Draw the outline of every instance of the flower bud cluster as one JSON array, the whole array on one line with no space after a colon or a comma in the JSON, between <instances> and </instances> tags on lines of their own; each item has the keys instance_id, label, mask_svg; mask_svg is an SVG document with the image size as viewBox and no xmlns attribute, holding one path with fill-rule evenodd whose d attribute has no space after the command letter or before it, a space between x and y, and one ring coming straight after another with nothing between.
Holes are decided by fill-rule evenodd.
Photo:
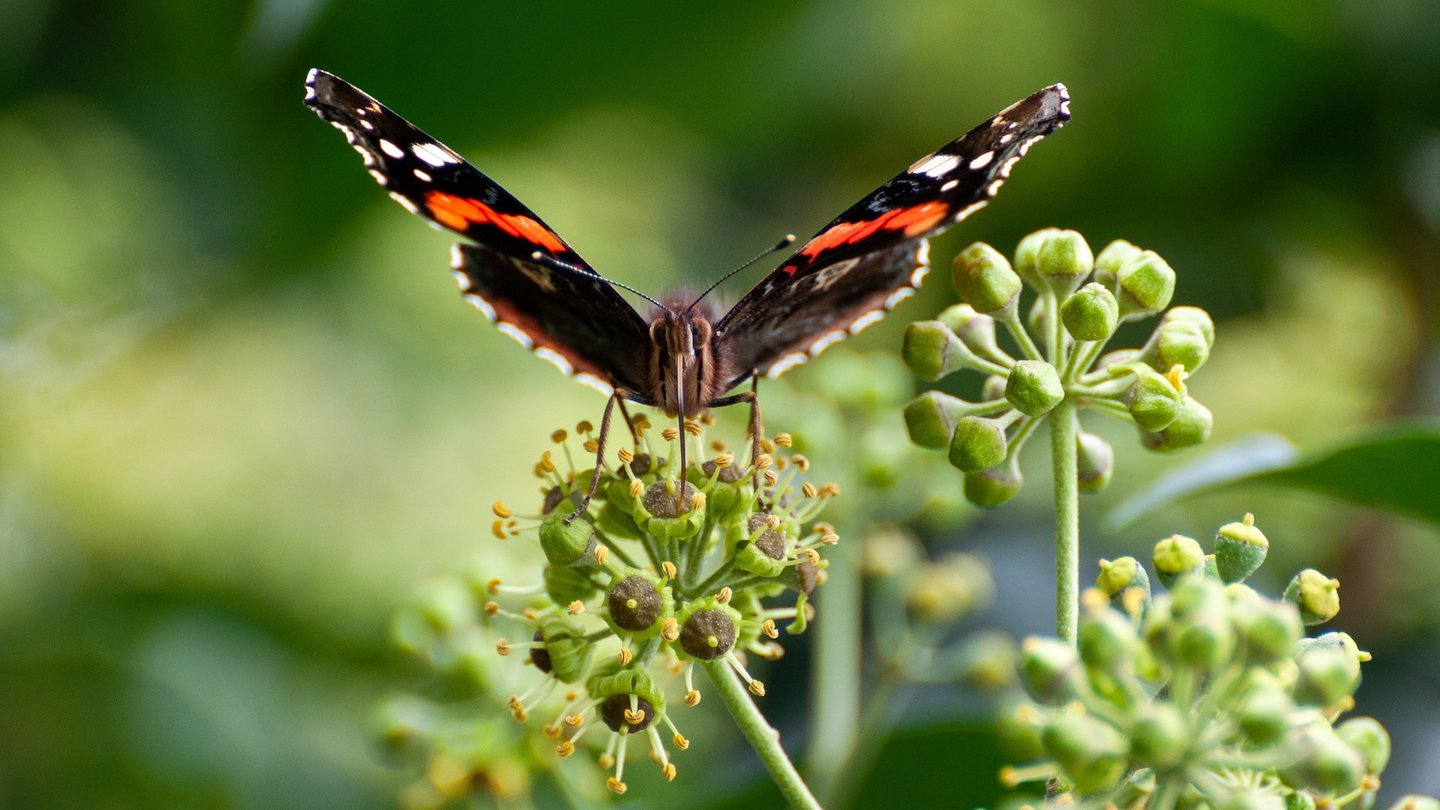
<instances>
[{"instance_id":1,"label":"flower bud cluster","mask_svg":"<svg viewBox=\"0 0 1440 810\"><path fill-rule=\"evenodd\" d=\"M532 469L541 482L538 511L525 517L496 501L491 532L496 538L532 537L545 560L534 582L517 585L489 578L441 590L434 601L396 621L401 644L445 673L473 672L475 682L490 681L477 639L488 639L483 654L520 657L537 672L529 688L507 700L512 717L521 723L544 711L543 729L559 757L569 757L586 742L596 742L609 789L624 794L627 752L636 736L667 781L678 774L671 755L690 746L672 718L675 705L696 706L701 698L692 673L696 665L733 668L759 697L765 685L749 673L747 655L776 660L785 650L777 641L782 631L800 633L815 614L808 595L825 580L827 564L821 550L840 541L832 527L814 520L839 487L803 480L811 462L792 450L792 438L785 433L759 441L759 452L743 450L743 463L723 442L706 440L709 416L657 432L639 415L626 430L634 441L606 460L596 481L592 463L602 443L589 422L551 434L553 445ZM484 781L457 779L445 801L485 787ZM437 756L457 756L431 733L431 768ZM687 469L677 463L681 442L687 442ZM485 762L464 760L464 766L477 774Z\"/></svg>"},{"instance_id":2,"label":"flower bud cluster","mask_svg":"<svg viewBox=\"0 0 1440 810\"><path fill-rule=\"evenodd\" d=\"M1167 807L1260 807L1371 806L1390 753L1389 735L1370 717L1341 718L1353 709L1366 655L1343 631L1305 637L1303 625L1338 612L1335 582L1311 571L1302 573L1279 600L1265 596L1243 583L1263 562L1269 543L1250 516L1219 529L1210 555L1193 539L1176 536L1158 542L1152 554L1152 575L1168 590L1152 595L1152 577L1134 557L1102 562L1095 587L1082 596L1082 615L1075 647L1055 639L1029 638L1020 647L1018 669L1028 697L1009 710L1001 727L1034 763L1006 769L1002 776L1010 785L1059 778L1086 805Z\"/></svg>"},{"instance_id":3,"label":"flower bud cluster","mask_svg":"<svg viewBox=\"0 0 1440 810\"><path fill-rule=\"evenodd\" d=\"M1050 228L1026 236L1016 249L1014 264L988 244L975 243L956 256L951 277L963 303L948 308L934 320L912 323L906 330L902 356L916 376L932 382L962 370L985 374L981 399L971 402L940 391L929 391L907 404L905 418L912 442L923 447L948 450L950 463L965 474L965 496L974 504L991 508L1012 498L1023 484L1017 454L1038 424L1063 400L1135 424L1145 447L1162 452L1190 447L1208 439L1212 422L1211 412L1189 395L1184 381L1207 360L1214 343L1214 327L1206 312L1190 306L1167 310L1174 290L1175 273L1159 255L1118 239L1095 255L1080 233ZM1111 478L1114 454L1103 438L1081 431L1078 441L1080 491L1097 493ZM1164 314L1143 348L1104 352L1120 324ZM1022 321L1022 293L1028 286L1035 296ZM1011 349L1001 346L997 326L1009 334Z\"/></svg>"}]
</instances>

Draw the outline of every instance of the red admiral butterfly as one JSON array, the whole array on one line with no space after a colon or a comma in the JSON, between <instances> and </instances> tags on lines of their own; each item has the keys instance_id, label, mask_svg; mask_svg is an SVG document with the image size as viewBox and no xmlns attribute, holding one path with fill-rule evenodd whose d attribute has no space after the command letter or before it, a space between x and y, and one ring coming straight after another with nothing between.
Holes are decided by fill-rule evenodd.
<instances>
[{"instance_id":1,"label":"red admiral butterfly","mask_svg":"<svg viewBox=\"0 0 1440 810\"><path fill-rule=\"evenodd\" d=\"M305 103L344 134L376 181L405 209L471 240L453 247L453 269L463 295L507 334L551 363L610 394L599 436L601 459L613 404L629 400L691 419L710 407L750 402L753 442L760 438L754 383L761 376L774 377L872 323L913 292L928 271L928 239L987 204L1021 155L1069 119L1067 90L1058 83L1013 104L969 132L918 161L835 218L722 315L699 296L659 301L642 295L656 307L646 320L615 289L623 286L601 276L532 211L457 154L352 85L317 68L307 76ZM747 379L753 382L749 392L724 396Z\"/></svg>"}]
</instances>

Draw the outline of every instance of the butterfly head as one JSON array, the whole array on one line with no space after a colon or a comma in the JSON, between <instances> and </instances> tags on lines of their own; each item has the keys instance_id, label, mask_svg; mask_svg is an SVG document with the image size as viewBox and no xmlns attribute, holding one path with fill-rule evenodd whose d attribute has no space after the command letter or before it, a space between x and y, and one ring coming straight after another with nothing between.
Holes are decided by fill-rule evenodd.
<instances>
[{"instance_id":1,"label":"butterfly head","mask_svg":"<svg viewBox=\"0 0 1440 810\"><path fill-rule=\"evenodd\" d=\"M659 404L667 414L692 418L702 413L718 392L715 387L724 379L722 359L718 353L712 325L715 313L706 303L696 304L691 298L671 298L652 312L649 327L650 355L648 367L651 399Z\"/></svg>"}]
</instances>

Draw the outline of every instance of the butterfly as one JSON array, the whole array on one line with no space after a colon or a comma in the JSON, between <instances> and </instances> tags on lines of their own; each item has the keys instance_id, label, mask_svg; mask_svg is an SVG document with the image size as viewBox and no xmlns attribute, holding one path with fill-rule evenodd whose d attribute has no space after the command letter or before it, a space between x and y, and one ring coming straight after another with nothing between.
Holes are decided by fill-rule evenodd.
<instances>
[{"instance_id":1,"label":"butterfly","mask_svg":"<svg viewBox=\"0 0 1440 810\"><path fill-rule=\"evenodd\" d=\"M376 182L409 211L466 239L452 249L452 269L463 296L504 332L545 360L610 395L602 418L596 467L601 464L613 405L629 400L688 420L710 408L746 402L751 405L751 432L756 456L761 433L755 384L760 377L773 378L873 323L916 290L929 269L927 240L986 205L1028 149L1069 120L1069 95L1063 84L1052 85L1016 102L973 129L917 161L840 214L792 253L726 312L721 313L702 295L656 300L601 275L535 213L460 156L359 89L332 74L312 68L305 82L305 104L342 132ZM625 300L616 287L634 291L653 305L647 318ZM750 391L728 393L750 380Z\"/></svg>"}]
</instances>

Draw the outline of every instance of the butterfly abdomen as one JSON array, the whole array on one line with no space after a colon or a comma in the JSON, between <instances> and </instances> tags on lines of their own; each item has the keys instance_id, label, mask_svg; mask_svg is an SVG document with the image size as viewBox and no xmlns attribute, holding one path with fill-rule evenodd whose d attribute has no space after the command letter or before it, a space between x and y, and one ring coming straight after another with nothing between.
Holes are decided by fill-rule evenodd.
<instances>
[{"instance_id":1,"label":"butterfly abdomen","mask_svg":"<svg viewBox=\"0 0 1440 810\"><path fill-rule=\"evenodd\" d=\"M715 312L703 304L691 308L686 304L675 303L657 309L652 313L649 327L650 355L647 367L650 399L656 403L670 416L697 417L723 391L719 389L729 377L723 348L717 340L711 322Z\"/></svg>"}]
</instances>

